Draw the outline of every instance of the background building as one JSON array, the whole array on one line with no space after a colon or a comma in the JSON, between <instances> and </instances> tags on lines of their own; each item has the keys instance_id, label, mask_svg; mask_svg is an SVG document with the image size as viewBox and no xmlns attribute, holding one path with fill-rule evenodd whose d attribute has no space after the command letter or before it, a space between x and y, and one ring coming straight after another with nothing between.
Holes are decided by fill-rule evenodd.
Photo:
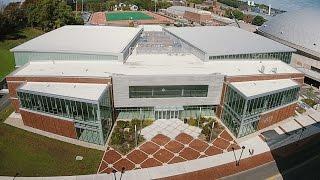
<instances>
[{"instance_id":1,"label":"background building","mask_svg":"<svg viewBox=\"0 0 320 180\"><path fill-rule=\"evenodd\" d=\"M297 50L293 55L291 64L296 67L306 75L305 82L314 86L319 87L320 85L320 32L320 23L317 23L317 18L320 17L320 13L318 9L310 8L296 11L292 11L281 14L263 24L258 30L259 34L274 40L291 47Z\"/></svg>"},{"instance_id":2,"label":"background building","mask_svg":"<svg viewBox=\"0 0 320 180\"><path fill-rule=\"evenodd\" d=\"M197 118L201 116L218 116L236 137L241 137L282 120L294 114L300 86L303 82L304 75L289 65L293 49L276 42L252 33L233 27L202 27L168 28L164 29L144 26L143 28L125 28L134 33L115 40L112 35L119 33L115 27L88 27L83 27L82 32L89 34L94 37L101 35L104 41L98 41L99 45L108 47L112 44L123 47L121 53L130 46L129 53L120 57L128 57L105 60L94 59L54 60L49 56L40 60L38 56L29 56L19 57L19 62L24 62L20 68L7 77L8 86L12 103L15 107L16 112L20 113L25 125L73 138L98 144L104 144L116 119L144 119ZM78 30L79 26L68 26L59 29L57 34L50 32L45 35L45 41L34 39L12 50L16 53L20 53L19 48L32 49L32 52L38 52L37 48L68 35L69 30L73 28ZM68 52L68 46L61 46L61 49L51 49L50 53L64 57L64 52ZM72 48L73 53L82 52L83 47L77 45ZM82 34L77 33L72 37L81 39ZM83 46L88 47L88 43Z\"/></svg>"}]
</instances>

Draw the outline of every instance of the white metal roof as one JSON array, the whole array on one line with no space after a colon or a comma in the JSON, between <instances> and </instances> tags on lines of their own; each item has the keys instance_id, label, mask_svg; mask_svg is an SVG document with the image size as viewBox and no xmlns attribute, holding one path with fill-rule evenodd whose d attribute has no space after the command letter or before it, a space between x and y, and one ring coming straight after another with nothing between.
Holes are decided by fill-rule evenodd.
<instances>
[{"instance_id":1,"label":"white metal roof","mask_svg":"<svg viewBox=\"0 0 320 180\"><path fill-rule=\"evenodd\" d=\"M281 79L277 80L270 80L256 81L238 82L234 82L230 84L237 89L243 94L247 97L255 96L258 95L270 92L288 88L296 86L298 86L300 85L296 82L290 79Z\"/></svg>"},{"instance_id":2,"label":"white metal roof","mask_svg":"<svg viewBox=\"0 0 320 180\"><path fill-rule=\"evenodd\" d=\"M143 31L155 31L159 32L163 30L163 27L160 25L140 25L137 27L143 28Z\"/></svg>"},{"instance_id":3,"label":"white metal roof","mask_svg":"<svg viewBox=\"0 0 320 180\"><path fill-rule=\"evenodd\" d=\"M77 83L62 83L42 82L28 82L19 88L19 89L23 90L36 92L54 95L61 96L70 97L80 99L84 99L88 100L97 101L99 100L99 98L105 90L107 86L106 84L99 84Z\"/></svg>"},{"instance_id":4,"label":"white metal roof","mask_svg":"<svg viewBox=\"0 0 320 180\"><path fill-rule=\"evenodd\" d=\"M262 61L252 60L237 60L215 61L203 62L195 56L191 54L183 55L149 54L137 55L132 54L124 64L120 62L114 61L103 62L99 61L40 61L42 62L35 61L31 62L14 73L12 74L15 76L83 76L108 77L114 74L137 75L168 75L181 74L179 75L188 74L205 74L220 73L229 76L262 74L260 71L263 65L265 70L263 74L299 73L301 72L279 60L266 60Z\"/></svg>"},{"instance_id":5,"label":"white metal roof","mask_svg":"<svg viewBox=\"0 0 320 180\"><path fill-rule=\"evenodd\" d=\"M291 52L296 51L289 47L254 33L248 32L239 28L230 26L201 26L199 27L179 27L181 28L174 27L166 28L166 30L196 47L210 55L216 56L220 55L243 54L257 53L278 52Z\"/></svg>"},{"instance_id":6,"label":"white metal roof","mask_svg":"<svg viewBox=\"0 0 320 180\"><path fill-rule=\"evenodd\" d=\"M288 45L295 48L300 50L311 54L315 56L320 57L320 22L319 24L320 10L317 8L307 8L299 10L287 12L279 15L266 22L261 26L257 29L261 32L279 39L280 40L284 41L284 44L289 43Z\"/></svg>"},{"instance_id":7,"label":"white metal roof","mask_svg":"<svg viewBox=\"0 0 320 180\"><path fill-rule=\"evenodd\" d=\"M31 40L24 43L10 50L13 51L23 51L46 52L60 52L77 53L98 54L121 53L124 49L130 42L139 32L141 28L118 27L106 26L76 26L65 26L44 34Z\"/></svg>"}]
</instances>

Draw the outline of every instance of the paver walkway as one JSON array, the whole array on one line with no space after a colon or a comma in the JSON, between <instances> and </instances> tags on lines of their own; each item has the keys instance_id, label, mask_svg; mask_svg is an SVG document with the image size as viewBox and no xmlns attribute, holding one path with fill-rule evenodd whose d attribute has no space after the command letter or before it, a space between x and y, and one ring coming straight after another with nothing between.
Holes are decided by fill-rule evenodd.
<instances>
[{"instance_id":1,"label":"paver walkway","mask_svg":"<svg viewBox=\"0 0 320 180\"><path fill-rule=\"evenodd\" d=\"M208 143L185 133L179 133L176 137L172 138L162 134L158 134L146 142L142 144L137 148L125 155L121 154L112 148L108 148L105 153L98 171L98 173L109 173L113 170L121 171L123 166L127 170L146 168L187 161L215 155L220 154L226 152L232 151L232 146L236 149L240 148L226 130L223 130L218 137L212 143Z\"/></svg>"},{"instance_id":2,"label":"paver walkway","mask_svg":"<svg viewBox=\"0 0 320 180\"><path fill-rule=\"evenodd\" d=\"M143 135L145 139L150 140L155 136L158 134L162 134L169 137L169 138L173 139L181 133L185 133L193 137L193 138L197 138L200 134L201 133L201 129L197 127L186 124L181 120L177 119L159 119L149 126L146 127L141 130L141 134Z\"/></svg>"}]
</instances>

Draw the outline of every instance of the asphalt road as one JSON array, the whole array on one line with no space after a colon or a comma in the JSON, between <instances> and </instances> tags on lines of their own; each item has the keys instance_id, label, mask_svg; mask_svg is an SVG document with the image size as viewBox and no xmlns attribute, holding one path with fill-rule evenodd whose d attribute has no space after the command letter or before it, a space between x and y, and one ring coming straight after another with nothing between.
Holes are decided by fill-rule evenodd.
<instances>
[{"instance_id":1,"label":"asphalt road","mask_svg":"<svg viewBox=\"0 0 320 180\"><path fill-rule=\"evenodd\" d=\"M320 134L319 134L301 142L292 144L283 148L272 151L275 161L234 175L223 178L223 179L228 180L246 180L271 179L300 180L307 180L320 179Z\"/></svg>"}]
</instances>

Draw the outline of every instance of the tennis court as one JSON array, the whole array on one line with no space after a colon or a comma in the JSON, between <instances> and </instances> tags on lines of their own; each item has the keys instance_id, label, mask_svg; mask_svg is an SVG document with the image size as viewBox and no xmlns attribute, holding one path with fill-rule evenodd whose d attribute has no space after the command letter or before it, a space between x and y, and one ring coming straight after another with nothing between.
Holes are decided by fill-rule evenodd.
<instances>
[{"instance_id":1,"label":"tennis court","mask_svg":"<svg viewBox=\"0 0 320 180\"><path fill-rule=\"evenodd\" d=\"M145 20L152 19L154 18L142 12L134 12L128 11L126 12L110 12L106 13L107 21L111 21L128 20Z\"/></svg>"}]
</instances>

